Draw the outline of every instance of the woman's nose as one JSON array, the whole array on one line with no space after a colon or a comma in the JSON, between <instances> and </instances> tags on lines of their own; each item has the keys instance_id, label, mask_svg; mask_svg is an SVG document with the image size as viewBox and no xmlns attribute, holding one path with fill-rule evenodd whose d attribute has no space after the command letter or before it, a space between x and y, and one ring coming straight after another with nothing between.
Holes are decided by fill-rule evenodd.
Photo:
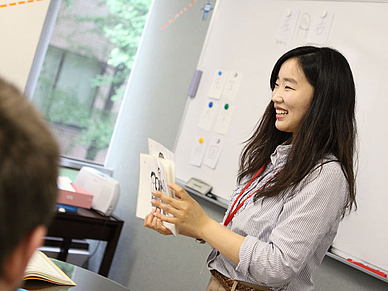
<instances>
[{"instance_id":1,"label":"woman's nose","mask_svg":"<svg viewBox=\"0 0 388 291\"><path fill-rule=\"evenodd\" d=\"M279 89L274 89L272 95L272 101L276 103L280 103L283 102L282 94L281 93Z\"/></svg>"}]
</instances>

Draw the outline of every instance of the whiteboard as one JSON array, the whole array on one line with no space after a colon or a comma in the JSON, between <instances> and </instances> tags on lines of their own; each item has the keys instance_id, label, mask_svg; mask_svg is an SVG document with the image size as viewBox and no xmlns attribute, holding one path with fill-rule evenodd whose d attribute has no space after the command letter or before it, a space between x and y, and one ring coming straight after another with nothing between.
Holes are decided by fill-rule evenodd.
<instances>
[{"instance_id":1,"label":"whiteboard","mask_svg":"<svg viewBox=\"0 0 388 291\"><path fill-rule=\"evenodd\" d=\"M19 1L11 0L0 0L0 38L1 42L0 51L0 76L15 84L21 91L24 91L30 71L45 19L50 2L50 0Z\"/></svg>"},{"instance_id":2,"label":"whiteboard","mask_svg":"<svg viewBox=\"0 0 388 291\"><path fill-rule=\"evenodd\" d=\"M203 73L195 98L189 98L175 147L176 171L177 180L188 181L192 176L213 185L212 193L226 200L231 195L235 185L240 153L244 142L250 135L271 97L269 85L270 73L275 62L283 53L296 46L307 44L309 35L302 29L306 24L306 18L310 18L309 27L312 31L314 19L324 12L335 13L326 45L338 49L348 60L352 68L355 80L357 96L358 148L357 198L359 210L343 221L333 245L338 251L384 270L388 270L388 233L387 229L388 217L388 197L385 184L388 160L388 152L384 149L388 141L386 112L388 107L388 23L386 19L388 12L388 3L296 1L218 0L197 68ZM234 113L227 135L214 132L214 123L210 130L205 130L198 126L204 110L211 100L221 108L224 100L214 100L208 97L215 73L220 72L238 72L243 78L235 101L229 101L230 106L234 106ZM190 165L193 149L197 146L199 137L208 140L214 137L223 139L225 144L215 170L203 164L199 166ZM300 12L293 38L284 42L276 39L283 16L287 10Z\"/></svg>"}]
</instances>

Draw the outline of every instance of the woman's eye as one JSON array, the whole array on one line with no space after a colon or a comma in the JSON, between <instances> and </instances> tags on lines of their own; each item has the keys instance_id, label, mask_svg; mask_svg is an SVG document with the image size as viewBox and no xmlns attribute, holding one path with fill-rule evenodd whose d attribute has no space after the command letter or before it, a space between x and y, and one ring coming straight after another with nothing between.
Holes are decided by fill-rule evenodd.
<instances>
[{"instance_id":1,"label":"woman's eye","mask_svg":"<svg viewBox=\"0 0 388 291\"><path fill-rule=\"evenodd\" d=\"M294 89L288 86L286 86L285 89L294 90Z\"/></svg>"}]
</instances>

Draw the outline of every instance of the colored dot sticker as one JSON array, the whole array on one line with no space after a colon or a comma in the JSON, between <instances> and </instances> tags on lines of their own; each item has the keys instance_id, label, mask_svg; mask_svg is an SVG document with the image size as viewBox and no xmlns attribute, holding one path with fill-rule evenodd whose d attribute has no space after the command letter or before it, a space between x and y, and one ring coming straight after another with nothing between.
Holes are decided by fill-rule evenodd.
<instances>
[{"instance_id":1,"label":"colored dot sticker","mask_svg":"<svg viewBox=\"0 0 388 291\"><path fill-rule=\"evenodd\" d=\"M213 102L209 102L208 106L210 107L208 108L212 108L213 106Z\"/></svg>"},{"instance_id":2,"label":"colored dot sticker","mask_svg":"<svg viewBox=\"0 0 388 291\"><path fill-rule=\"evenodd\" d=\"M229 104L225 104L224 107L225 110L228 110L229 106Z\"/></svg>"},{"instance_id":3,"label":"colored dot sticker","mask_svg":"<svg viewBox=\"0 0 388 291\"><path fill-rule=\"evenodd\" d=\"M204 138L202 136L199 140L199 142L201 145L204 141Z\"/></svg>"},{"instance_id":4,"label":"colored dot sticker","mask_svg":"<svg viewBox=\"0 0 388 291\"><path fill-rule=\"evenodd\" d=\"M221 77L222 73L221 70L220 72L219 70L218 75L220 75Z\"/></svg>"}]
</instances>

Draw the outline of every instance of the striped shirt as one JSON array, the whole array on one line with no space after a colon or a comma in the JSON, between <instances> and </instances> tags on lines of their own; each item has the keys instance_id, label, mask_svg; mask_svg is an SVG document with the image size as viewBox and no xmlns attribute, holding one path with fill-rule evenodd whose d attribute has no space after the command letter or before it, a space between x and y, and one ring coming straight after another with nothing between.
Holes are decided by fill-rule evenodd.
<instances>
[{"instance_id":1,"label":"striped shirt","mask_svg":"<svg viewBox=\"0 0 388 291\"><path fill-rule=\"evenodd\" d=\"M268 287L274 290L300 291L313 290L312 274L321 263L336 234L348 191L347 181L338 162L336 162L334 156L330 156L327 160L333 160L318 167L305 177L295 191L288 190L284 198L275 197L258 200L254 202L252 197L241 207L227 227L236 233L246 237L239 251L239 264L237 265L213 248L207 260L209 269L215 269L224 275L235 280L243 281ZM285 164L291 145L279 145L270 158L270 162L265 170L245 191L244 198L248 196L272 178ZM242 185L238 186L231 197L227 212L228 214L232 204L248 181Z\"/></svg>"}]
</instances>

